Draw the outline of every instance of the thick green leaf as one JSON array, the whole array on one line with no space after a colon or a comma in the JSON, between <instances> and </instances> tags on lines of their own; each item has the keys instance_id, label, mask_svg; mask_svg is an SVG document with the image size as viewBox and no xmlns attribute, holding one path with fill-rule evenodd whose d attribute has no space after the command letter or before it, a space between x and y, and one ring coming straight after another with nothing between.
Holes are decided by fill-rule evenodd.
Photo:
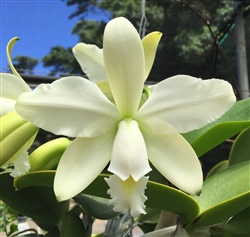
<instances>
[{"instance_id":1,"label":"thick green leaf","mask_svg":"<svg viewBox=\"0 0 250 237\"><path fill-rule=\"evenodd\" d=\"M223 171L212 176L204 181L202 193L199 197L194 197L199 204L201 209L200 215L196 219L188 228L192 229L196 228L210 225L215 224L228 219L232 216L235 215L250 205L250 187L249 183L250 175L250 161L239 163L228 168Z\"/></svg>"},{"instance_id":2,"label":"thick green leaf","mask_svg":"<svg viewBox=\"0 0 250 237\"><path fill-rule=\"evenodd\" d=\"M27 187L34 186L39 186L52 188L53 186L54 178L55 174L55 170L43 170L41 171L31 172L16 178L14 181L14 186L15 186L17 190Z\"/></svg>"},{"instance_id":3,"label":"thick green leaf","mask_svg":"<svg viewBox=\"0 0 250 237\"><path fill-rule=\"evenodd\" d=\"M56 170L42 170L44 171L39 171L28 173L17 178L16 178L14 182L14 186L18 189L20 189L31 186L37 186L50 187L52 189ZM106 175L100 175L95 181L84 190L84 193L91 195L93 195L105 198L110 198L107 192L108 187L105 181L104 182L104 177L106 177Z\"/></svg>"},{"instance_id":4,"label":"thick green leaf","mask_svg":"<svg viewBox=\"0 0 250 237\"><path fill-rule=\"evenodd\" d=\"M249 127L245 129L237 136L237 137L232 147L229 158L229 166L242 162L250 160L250 127Z\"/></svg>"},{"instance_id":5,"label":"thick green leaf","mask_svg":"<svg viewBox=\"0 0 250 237\"><path fill-rule=\"evenodd\" d=\"M38 221L33 218L32 220L43 230L45 231L49 231L53 230L57 228L57 224L56 226L55 223L44 222L42 221Z\"/></svg>"},{"instance_id":6,"label":"thick green leaf","mask_svg":"<svg viewBox=\"0 0 250 237\"><path fill-rule=\"evenodd\" d=\"M183 192L165 185L149 181L145 193L148 199L145 203L147 207L162 210L173 212L179 215L181 219L183 224L189 223L197 217L199 213L199 207L196 201L192 197L188 195ZM52 187L55 171L40 171L27 174L20 177L15 180L15 187L18 189L28 186L40 186ZM107 195L108 186L104 179L105 175L101 174L82 192L86 194L102 197L105 198L110 198L108 194Z\"/></svg>"},{"instance_id":7,"label":"thick green leaf","mask_svg":"<svg viewBox=\"0 0 250 237\"><path fill-rule=\"evenodd\" d=\"M226 169L227 167L228 169L228 162L229 164L228 160L224 160L220 162L213 167L209 172L206 177L206 179L217 173L221 172L221 171Z\"/></svg>"},{"instance_id":8,"label":"thick green leaf","mask_svg":"<svg viewBox=\"0 0 250 237\"><path fill-rule=\"evenodd\" d=\"M57 226L55 227L49 231L48 231L44 237L60 237L60 232Z\"/></svg>"},{"instance_id":9,"label":"thick green leaf","mask_svg":"<svg viewBox=\"0 0 250 237\"><path fill-rule=\"evenodd\" d=\"M145 233L148 233L154 231L156 227L156 223L142 223L144 224L140 225L140 229Z\"/></svg>"},{"instance_id":10,"label":"thick green leaf","mask_svg":"<svg viewBox=\"0 0 250 237\"><path fill-rule=\"evenodd\" d=\"M81 194L80 194L75 197L74 198L75 201L81 206L92 216L98 219L107 220L112 218L119 214L118 213L113 211L113 206L109 206L108 203L107 205L108 199L99 197Z\"/></svg>"},{"instance_id":11,"label":"thick green leaf","mask_svg":"<svg viewBox=\"0 0 250 237\"><path fill-rule=\"evenodd\" d=\"M168 186L153 182L148 182L147 188L145 192L145 193L148 198L148 199L145 203L147 207L163 210L175 213L179 216L183 224L186 224L193 220L198 215L199 211L199 206L197 202L190 196L179 190L172 188Z\"/></svg>"},{"instance_id":12,"label":"thick green leaf","mask_svg":"<svg viewBox=\"0 0 250 237\"><path fill-rule=\"evenodd\" d=\"M63 218L62 223L62 227L60 237L78 237L82 236L85 237L89 237L91 236L92 228L92 221L91 219L86 223L79 217L81 213L81 210L79 206L74 206L73 209L67 212L65 212Z\"/></svg>"},{"instance_id":13,"label":"thick green leaf","mask_svg":"<svg viewBox=\"0 0 250 237\"><path fill-rule=\"evenodd\" d=\"M245 209L244 210L233 217L232 217L226 225L223 225L219 226L220 229L222 233L222 236L232 237L241 236L249 237L250 235L250 207L249 207Z\"/></svg>"},{"instance_id":14,"label":"thick green leaf","mask_svg":"<svg viewBox=\"0 0 250 237\"><path fill-rule=\"evenodd\" d=\"M0 190L0 199L6 203L9 206L20 213L27 216L39 221L50 222L55 224L61 220L63 212L68 209L69 203L68 201L58 203L53 192L52 188L42 187L28 187L21 190L17 191L13 185L13 178L7 173L1 173L0 176L1 189Z\"/></svg>"},{"instance_id":15,"label":"thick green leaf","mask_svg":"<svg viewBox=\"0 0 250 237\"><path fill-rule=\"evenodd\" d=\"M221 117L215 121L200 129L192 131L186 134L182 134L185 138L192 146L196 152L199 157L204 154L227 139L233 136L241 131L246 128L250 126L250 98L237 102Z\"/></svg>"},{"instance_id":16,"label":"thick green leaf","mask_svg":"<svg viewBox=\"0 0 250 237\"><path fill-rule=\"evenodd\" d=\"M158 222L161 212L161 210L157 209L150 208L146 208L146 214L144 215L140 215L137 219L138 222L143 223L154 223L154 224Z\"/></svg>"}]
</instances>

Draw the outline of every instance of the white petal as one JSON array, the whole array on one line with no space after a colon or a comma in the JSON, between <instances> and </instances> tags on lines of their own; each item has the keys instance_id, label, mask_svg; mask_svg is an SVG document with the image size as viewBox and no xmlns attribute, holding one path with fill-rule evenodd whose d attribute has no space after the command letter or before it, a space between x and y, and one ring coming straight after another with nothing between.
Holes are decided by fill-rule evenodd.
<instances>
[{"instance_id":1,"label":"white petal","mask_svg":"<svg viewBox=\"0 0 250 237\"><path fill-rule=\"evenodd\" d=\"M107 80L107 77L106 72L104 67L103 54L103 50L99 48L95 45L86 44L82 43L78 43L73 49L73 51L74 55L81 67L83 71L88 77L92 82L96 83L100 81Z\"/></svg>"},{"instance_id":2,"label":"white petal","mask_svg":"<svg viewBox=\"0 0 250 237\"><path fill-rule=\"evenodd\" d=\"M110 160L115 131L113 131L99 137L91 138L76 138L69 146L66 150L61 159L58 166L54 182L54 190L58 200L61 201L69 199L80 193L82 191L98 176L108 163Z\"/></svg>"},{"instance_id":3,"label":"white petal","mask_svg":"<svg viewBox=\"0 0 250 237\"><path fill-rule=\"evenodd\" d=\"M154 88L150 97L140 109L134 118L141 124L148 129L159 134L169 133L169 128L164 126L165 123L171 124L178 132L183 133L198 129L215 120L221 116L234 104L236 99L233 92L232 86L227 81L216 79L204 80L184 75L179 75L167 79L157 84Z\"/></svg>"},{"instance_id":4,"label":"white petal","mask_svg":"<svg viewBox=\"0 0 250 237\"><path fill-rule=\"evenodd\" d=\"M138 109L139 104L143 88L144 82L145 65L144 54L141 40L135 28L127 19L121 17L110 21L105 28L103 45L104 61L107 74L111 90L115 100L118 109L123 117L131 117Z\"/></svg>"},{"instance_id":5,"label":"white petal","mask_svg":"<svg viewBox=\"0 0 250 237\"><path fill-rule=\"evenodd\" d=\"M108 191L112 199L109 202L110 205L114 205L113 211L125 213L130 210L130 214L135 218L139 216L141 214L146 214L145 209L144 211L145 206L144 203L147 199L147 198L144 194L144 193L148 179L148 177L143 177L139 180L136 183L131 176L126 180L125 181L121 180L118 176L114 175L112 175L108 178L104 178L108 184L110 188Z\"/></svg>"},{"instance_id":6,"label":"white petal","mask_svg":"<svg viewBox=\"0 0 250 237\"><path fill-rule=\"evenodd\" d=\"M0 87L1 89L0 93L0 98L1 108L0 115L1 117L6 114L14 110L15 104L18 97L21 93L31 91L30 87L20 78L17 76L10 74L4 73L0 73Z\"/></svg>"},{"instance_id":7,"label":"white petal","mask_svg":"<svg viewBox=\"0 0 250 237\"><path fill-rule=\"evenodd\" d=\"M200 193L202 186L203 177L201 168L199 160L194 151L188 142L179 134L155 135L143 132L144 137L147 148L150 161L161 174L172 183L179 188L184 191L191 194L196 194Z\"/></svg>"},{"instance_id":8,"label":"white petal","mask_svg":"<svg viewBox=\"0 0 250 237\"><path fill-rule=\"evenodd\" d=\"M88 137L102 135L113 127L117 125L117 121L120 121L120 116L114 104L112 104L100 90L97 85L87 80L80 77L64 77L50 84L41 84L32 92L22 94L17 101L16 110L21 116L39 127L56 134L64 135L73 137L80 136L86 136Z\"/></svg>"},{"instance_id":9,"label":"white petal","mask_svg":"<svg viewBox=\"0 0 250 237\"><path fill-rule=\"evenodd\" d=\"M146 80L150 72L153 65L156 53L157 48L162 35L162 33L160 32L152 32L144 37L142 40L143 47L144 51L145 59L145 74L144 79Z\"/></svg>"},{"instance_id":10,"label":"white petal","mask_svg":"<svg viewBox=\"0 0 250 237\"><path fill-rule=\"evenodd\" d=\"M18 157L14 160L14 169L11 173L10 175L13 177L16 177L24 174L27 173L30 167L29 160L29 156L27 151L24 152Z\"/></svg>"},{"instance_id":11,"label":"white petal","mask_svg":"<svg viewBox=\"0 0 250 237\"><path fill-rule=\"evenodd\" d=\"M109 166L108 170L118 176L123 180L129 179L130 174L136 182L143 176L148 173L151 169L148 162L148 158L145 143L137 122L130 119L127 119L120 122L118 126L118 131L114 141L110 166Z\"/></svg>"}]
</instances>

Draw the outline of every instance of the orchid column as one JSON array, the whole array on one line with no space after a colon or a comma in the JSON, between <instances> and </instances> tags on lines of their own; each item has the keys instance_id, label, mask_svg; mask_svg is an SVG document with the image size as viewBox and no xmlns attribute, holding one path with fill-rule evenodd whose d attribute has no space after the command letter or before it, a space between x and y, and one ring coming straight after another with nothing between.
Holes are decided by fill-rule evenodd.
<instances>
[{"instance_id":1,"label":"orchid column","mask_svg":"<svg viewBox=\"0 0 250 237\"><path fill-rule=\"evenodd\" d=\"M199 161L191 145L179 134L200 128L224 114L235 102L235 98L231 85L223 80L203 80L183 75L173 77L162 81L154 87L150 96L142 105L140 103L145 80L149 73L153 63L156 47L152 50L147 43L142 42L136 30L130 22L124 18L116 18L108 23L104 31L103 51L92 45L78 44L73 51L81 66L88 76L90 80L97 81L95 77L108 81L114 101L107 98L95 83L81 77L74 76L66 77L47 85L41 84L33 92L23 93L18 100L15 108L19 114L39 127L59 135L64 135L76 138L67 149L61 159L57 169L54 185L54 190L59 201L71 198L86 188L102 171L110 161L108 170L114 174L106 180L110 187L111 202L114 206L114 210L124 212L130 209L132 216L136 217L141 213L145 213L144 208L145 197L144 192L147 181L146 175L151 171L149 160L162 174L169 181L184 191L193 194L199 194L202 187L202 173Z\"/></svg>"}]
</instances>

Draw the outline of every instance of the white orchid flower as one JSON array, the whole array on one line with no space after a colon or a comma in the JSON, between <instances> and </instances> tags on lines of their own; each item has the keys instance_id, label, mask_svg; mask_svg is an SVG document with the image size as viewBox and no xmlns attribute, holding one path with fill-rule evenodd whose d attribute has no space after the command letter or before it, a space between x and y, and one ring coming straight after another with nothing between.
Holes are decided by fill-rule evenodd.
<instances>
[{"instance_id":1,"label":"white orchid flower","mask_svg":"<svg viewBox=\"0 0 250 237\"><path fill-rule=\"evenodd\" d=\"M154 88L151 95L142 106L139 106L146 77L149 73L153 63L155 51L144 45L132 24L123 17L110 21L105 28L103 46L103 52L96 47L89 45L77 45L73 51L86 74L94 81L99 81L107 78L114 100L114 104L106 97L95 83L81 77L66 77L47 85L42 83L33 92L22 94L17 101L16 108L17 112L26 119L40 127L51 132L76 138L69 146L60 160L55 177L54 188L57 199L61 201L68 199L78 194L91 183L111 160L108 170L114 174L107 182L110 186L111 202L115 205L115 209L124 212L130 207L135 216L142 212L145 196L140 194L146 188L145 175L151 170L148 160L172 183L186 192L193 194L200 193L202 186L202 173L199 161L190 144L179 134L200 128L224 114L235 102L235 98L231 85L225 81L213 79L204 81L193 77L182 75L169 78L157 84ZM126 184L132 184L133 194L122 188L120 193L114 188L120 178ZM134 205L133 199L127 197L125 201L121 198L124 192L130 195L137 195L142 205ZM131 202L125 205L126 200Z\"/></svg>"},{"instance_id":2,"label":"white orchid flower","mask_svg":"<svg viewBox=\"0 0 250 237\"><path fill-rule=\"evenodd\" d=\"M19 38L15 37L11 40L10 40L6 48L7 57L10 68L13 74L5 73L0 73L0 89L1 87L0 97L1 109L0 113L1 135L1 139L0 143L1 147L1 158L0 165L2 166L14 162L14 171L10 174L14 177L24 174L29 170L28 154L26 150L29 148L35 138L36 134L38 130L34 125L26 121L26 122L18 115L14 112L15 108L15 104L18 97L24 92L29 92L32 90L29 86L21 77L15 69L12 63L11 58L11 52L14 45ZM6 145L10 146L11 141L14 141L10 149L4 146ZM14 142L18 137L19 142Z\"/></svg>"},{"instance_id":3,"label":"white orchid flower","mask_svg":"<svg viewBox=\"0 0 250 237\"><path fill-rule=\"evenodd\" d=\"M17 99L21 93L25 92L29 92L32 90L31 89L28 85L21 77L15 69L12 63L11 59L11 55L12 49L15 43L15 42L20 39L18 37L14 37L14 38L10 40L6 48L6 53L8 62L11 70L13 74L5 73L0 73L0 87L1 89L0 94L1 92L0 97L1 106L0 117L1 117L10 112L14 110L15 110L15 104Z\"/></svg>"}]
</instances>

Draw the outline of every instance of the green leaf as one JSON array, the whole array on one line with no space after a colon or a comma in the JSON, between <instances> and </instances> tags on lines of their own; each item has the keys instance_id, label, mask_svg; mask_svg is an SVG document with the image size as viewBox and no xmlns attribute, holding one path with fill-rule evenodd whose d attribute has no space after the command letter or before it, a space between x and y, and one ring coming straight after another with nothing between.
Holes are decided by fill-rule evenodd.
<instances>
[{"instance_id":1,"label":"green leaf","mask_svg":"<svg viewBox=\"0 0 250 237\"><path fill-rule=\"evenodd\" d=\"M156 209L163 210L175 213L179 216L183 224L184 225L191 222L194 218L198 216L199 212L199 206L197 202L190 196L179 190L172 188L168 186L153 182L149 181L145 193L148 198L148 199L145 203L147 207Z\"/></svg>"},{"instance_id":2,"label":"green leaf","mask_svg":"<svg viewBox=\"0 0 250 237\"><path fill-rule=\"evenodd\" d=\"M221 228L223 235L221 236L233 237L238 236L242 236L249 237L250 233L250 207L248 207L241 212L236 215L230 219L226 225L224 225L220 226L220 230Z\"/></svg>"},{"instance_id":3,"label":"green leaf","mask_svg":"<svg viewBox=\"0 0 250 237\"><path fill-rule=\"evenodd\" d=\"M202 192L199 197L196 196L194 197L199 204L201 209L200 214L193 222L188 228L194 229L195 228L202 227L218 223L224 221L228 219L232 216L238 213L250 205L250 188L249 184L250 170L250 161L237 164L230 167L221 172L214 175L204 181Z\"/></svg>"},{"instance_id":4,"label":"green leaf","mask_svg":"<svg viewBox=\"0 0 250 237\"><path fill-rule=\"evenodd\" d=\"M68 201L58 203L53 192L52 188L42 187L28 187L18 191L14 188L13 183L13 179L9 173L1 173L0 176L1 189L0 192L0 199L12 208L22 214L40 221L56 223L61 220L63 212L68 209L69 203Z\"/></svg>"},{"instance_id":5,"label":"green leaf","mask_svg":"<svg viewBox=\"0 0 250 237\"><path fill-rule=\"evenodd\" d=\"M136 220L140 223L154 223L154 224L158 222L161 212L162 211L158 209L148 208L146 206L145 212L146 210L146 214L144 215L140 215Z\"/></svg>"},{"instance_id":6,"label":"green leaf","mask_svg":"<svg viewBox=\"0 0 250 237\"><path fill-rule=\"evenodd\" d=\"M92 216L98 219L105 220L110 219L114 217L120 213L118 213L113 211L113 206L108 206L107 201L108 203L108 199L94 196L80 194L73 198L80 206L81 206Z\"/></svg>"},{"instance_id":7,"label":"green leaf","mask_svg":"<svg viewBox=\"0 0 250 237\"><path fill-rule=\"evenodd\" d=\"M62 227L60 237L79 236L89 237L91 236L92 228L92 219L89 217L88 221L84 220L84 221L79 217L81 213L81 208L78 206L74 206L73 209L65 213L63 217L62 223Z\"/></svg>"},{"instance_id":8,"label":"green leaf","mask_svg":"<svg viewBox=\"0 0 250 237\"><path fill-rule=\"evenodd\" d=\"M45 236L43 237L60 237L60 232L57 226L47 232Z\"/></svg>"},{"instance_id":9,"label":"green leaf","mask_svg":"<svg viewBox=\"0 0 250 237\"><path fill-rule=\"evenodd\" d=\"M14 186L15 186L17 190L27 187L34 186L39 186L52 188L53 186L54 178L55 174L55 170L43 170L41 171L31 172L16 178L15 178L14 182Z\"/></svg>"},{"instance_id":10,"label":"green leaf","mask_svg":"<svg viewBox=\"0 0 250 237\"><path fill-rule=\"evenodd\" d=\"M34 218L32 219L42 230L46 231L50 231L55 229L58 227L54 224L56 223L52 223L41 221L35 220Z\"/></svg>"},{"instance_id":11,"label":"green leaf","mask_svg":"<svg viewBox=\"0 0 250 237\"><path fill-rule=\"evenodd\" d=\"M162 210L173 212L178 214L183 224L189 223L197 217L199 213L199 206L197 202L190 196L181 191L178 190L165 185L149 181L145 193L148 199L145 203L147 207ZM41 171L37 172L29 173L20 177L15 180L15 188L20 189L29 186L39 186L52 187L55 171ZM110 198L108 194L107 195L108 186L104 179L107 175L100 174L82 193L87 194L105 198Z\"/></svg>"},{"instance_id":12,"label":"green leaf","mask_svg":"<svg viewBox=\"0 0 250 237\"><path fill-rule=\"evenodd\" d=\"M250 127L244 129L237 137L232 147L229 157L229 166L236 164L240 162L248 161L250 158L250 145L249 147L250 141Z\"/></svg>"},{"instance_id":13,"label":"green leaf","mask_svg":"<svg viewBox=\"0 0 250 237\"><path fill-rule=\"evenodd\" d=\"M207 152L227 139L233 136L241 131L246 128L250 126L250 112L249 114L250 106L250 98L249 98L235 103L224 115L215 121L200 129L192 131L186 134L182 134L187 141L191 144L193 148L196 152L199 157Z\"/></svg>"},{"instance_id":14,"label":"green leaf","mask_svg":"<svg viewBox=\"0 0 250 237\"><path fill-rule=\"evenodd\" d=\"M224 160L220 162L213 167L209 172L206 177L206 179L217 173L218 173L226 169L227 167L228 169L228 162L229 164L228 160Z\"/></svg>"}]
</instances>

